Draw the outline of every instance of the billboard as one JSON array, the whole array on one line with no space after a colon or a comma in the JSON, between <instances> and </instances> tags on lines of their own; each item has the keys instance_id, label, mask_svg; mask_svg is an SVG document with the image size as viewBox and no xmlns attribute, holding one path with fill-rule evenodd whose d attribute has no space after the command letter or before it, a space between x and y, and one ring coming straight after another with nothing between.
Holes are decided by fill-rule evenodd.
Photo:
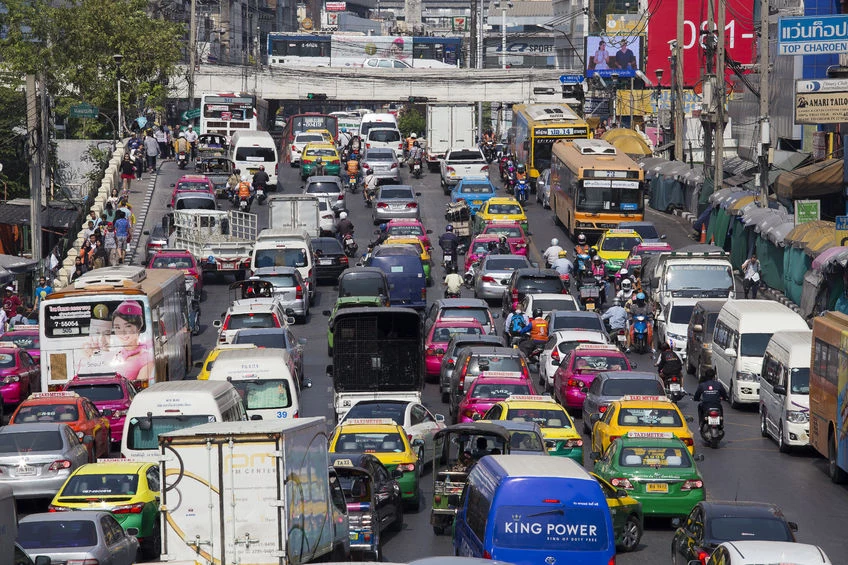
<instances>
[{"instance_id":1,"label":"billboard","mask_svg":"<svg viewBox=\"0 0 848 565\"><path fill-rule=\"evenodd\" d=\"M821 80L796 80L795 109L795 124L810 124L841 123L848 122L848 79L823 79Z\"/></svg>"},{"instance_id":2,"label":"billboard","mask_svg":"<svg viewBox=\"0 0 848 565\"><path fill-rule=\"evenodd\" d=\"M818 15L802 17L783 17L779 19L778 28L778 55L808 55L848 53L848 15Z\"/></svg>"},{"instance_id":3,"label":"billboard","mask_svg":"<svg viewBox=\"0 0 848 565\"><path fill-rule=\"evenodd\" d=\"M677 3L669 1L657 2L656 8L652 13L648 25L647 68L651 70L649 79L655 81L654 69L662 69L664 73L662 81L662 86L668 86L671 82L669 41L676 40ZM742 64L755 63L756 37L753 26L754 21L753 4L750 0L726 0L726 10L725 43L728 56ZM699 33L707 28L707 2L703 0L685 2L684 15L683 68L685 86L693 86L701 79L704 51L702 46L703 36ZM728 76L732 72L727 70Z\"/></svg>"},{"instance_id":4,"label":"billboard","mask_svg":"<svg viewBox=\"0 0 848 565\"><path fill-rule=\"evenodd\" d=\"M403 60L411 63L413 47L411 37L391 36L360 36L333 34L331 40L332 65L337 66L361 65L366 58L376 57Z\"/></svg>"},{"instance_id":5,"label":"billboard","mask_svg":"<svg viewBox=\"0 0 848 565\"><path fill-rule=\"evenodd\" d=\"M636 71L642 69L641 48L641 36L625 36L586 36L586 51L585 56L587 77L598 75L605 78L615 74L622 78L634 77Z\"/></svg>"},{"instance_id":6,"label":"billboard","mask_svg":"<svg viewBox=\"0 0 848 565\"><path fill-rule=\"evenodd\" d=\"M646 23L643 15L632 13L627 14L608 14L606 22L606 33L612 35L644 35L646 28Z\"/></svg>"}]
</instances>

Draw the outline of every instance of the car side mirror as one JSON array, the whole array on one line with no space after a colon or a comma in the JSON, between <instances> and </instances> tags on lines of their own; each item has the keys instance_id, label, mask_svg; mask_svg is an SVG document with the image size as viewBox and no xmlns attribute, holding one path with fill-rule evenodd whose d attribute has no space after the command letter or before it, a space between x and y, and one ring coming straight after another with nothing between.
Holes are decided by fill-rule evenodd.
<instances>
[{"instance_id":1,"label":"car side mirror","mask_svg":"<svg viewBox=\"0 0 848 565\"><path fill-rule=\"evenodd\" d=\"M589 453L590 460L595 461L599 460L601 455L599 451L593 451Z\"/></svg>"},{"instance_id":2,"label":"car side mirror","mask_svg":"<svg viewBox=\"0 0 848 565\"><path fill-rule=\"evenodd\" d=\"M438 355L444 355L445 351L443 348L438 348L435 350L435 354Z\"/></svg>"},{"instance_id":3,"label":"car side mirror","mask_svg":"<svg viewBox=\"0 0 848 565\"><path fill-rule=\"evenodd\" d=\"M736 357L736 353L737 354L735 349L731 347L729 347L724 350L725 354L730 357Z\"/></svg>"},{"instance_id":4,"label":"car side mirror","mask_svg":"<svg viewBox=\"0 0 848 565\"><path fill-rule=\"evenodd\" d=\"M696 462L700 462L704 460L704 455L699 453L693 456L693 458Z\"/></svg>"},{"instance_id":5,"label":"car side mirror","mask_svg":"<svg viewBox=\"0 0 848 565\"><path fill-rule=\"evenodd\" d=\"M94 443L94 437L90 435L85 435L81 442L84 444L89 445Z\"/></svg>"},{"instance_id":6,"label":"car side mirror","mask_svg":"<svg viewBox=\"0 0 848 565\"><path fill-rule=\"evenodd\" d=\"M496 313L498 312L494 313L493 312L492 317L494 319L499 319L500 317L500 313Z\"/></svg>"},{"instance_id":7,"label":"car side mirror","mask_svg":"<svg viewBox=\"0 0 848 565\"><path fill-rule=\"evenodd\" d=\"M291 308L287 308L283 311L286 315L287 316L293 316L295 315L295 311Z\"/></svg>"},{"instance_id":8,"label":"car side mirror","mask_svg":"<svg viewBox=\"0 0 848 565\"><path fill-rule=\"evenodd\" d=\"M699 332L697 333L703 332L703 326L700 324L695 324L692 329L693 329L694 332Z\"/></svg>"},{"instance_id":9,"label":"car side mirror","mask_svg":"<svg viewBox=\"0 0 848 565\"><path fill-rule=\"evenodd\" d=\"M295 317L291 316L286 316L286 321L287 325L293 325L297 322L296 321Z\"/></svg>"},{"instance_id":10,"label":"car side mirror","mask_svg":"<svg viewBox=\"0 0 848 565\"><path fill-rule=\"evenodd\" d=\"M424 445L425 444L424 440L420 439L416 439L411 442L411 446L414 447L419 447Z\"/></svg>"},{"instance_id":11,"label":"car side mirror","mask_svg":"<svg viewBox=\"0 0 848 565\"><path fill-rule=\"evenodd\" d=\"M172 207L172 206L170 203L166 205L166 208L171 209Z\"/></svg>"},{"instance_id":12,"label":"car side mirror","mask_svg":"<svg viewBox=\"0 0 848 565\"><path fill-rule=\"evenodd\" d=\"M125 535L134 537L138 536L139 530L138 528L134 528L130 527L132 528L127 528L125 531Z\"/></svg>"},{"instance_id":13,"label":"car side mirror","mask_svg":"<svg viewBox=\"0 0 848 565\"><path fill-rule=\"evenodd\" d=\"M509 279L501 279L500 284L505 285L507 285L509 283Z\"/></svg>"},{"instance_id":14,"label":"car side mirror","mask_svg":"<svg viewBox=\"0 0 848 565\"><path fill-rule=\"evenodd\" d=\"M428 228L425 232L427 235L428 233L428 235L433 233L433 230L429 229Z\"/></svg>"},{"instance_id":15,"label":"car side mirror","mask_svg":"<svg viewBox=\"0 0 848 565\"><path fill-rule=\"evenodd\" d=\"M559 366L561 363L561 361L559 360L554 359L550 362L555 366Z\"/></svg>"},{"instance_id":16,"label":"car side mirror","mask_svg":"<svg viewBox=\"0 0 848 565\"><path fill-rule=\"evenodd\" d=\"M373 235L380 235L380 230L374 230L373 233Z\"/></svg>"},{"instance_id":17,"label":"car side mirror","mask_svg":"<svg viewBox=\"0 0 848 565\"><path fill-rule=\"evenodd\" d=\"M101 411L101 414L106 417L111 417L113 414L113 410L111 409L106 408Z\"/></svg>"},{"instance_id":18,"label":"car side mirror","mask_svg":"<svg viewBox=\"0 0 848 565\"><path fill-rule=\"evenodd\" d=\"M631 362L631 367L632 369L636 369L637 367L637 363L635 362Z\"/></svg>"},{"instance_id":19,"label":"car side mirror","mask_svg":"<svg viewBox=\"0 0 848 565\"><path fill-rule=\"evenodd\" d=\"M626 490L622 489L617 489L615 493L617 499L618 498L625 498L629 496Z\"/></svg>"},{"instance_id":20,"label":"car side mirror","mask_svg":"<svg viewBox=\"0 0 848 565\"><path fill-rule=\"evenodd\" d=\"M683 525L683 520L679 517L676 517L672 518L671 523L672 527L677 528ZM698 561L696 561L700 564L702 562Z\"/></svg>"},{"instance_id":21,"label":"car side mirror","mask_svg":"<svg viewBox=\"0 0 848 565\"><path fill-rule=\"evenodd\" d=\"M307 379L303 381L302 386L307 389L312 388L313 384L311 379Z\"/></svg>"},{"instance_id":22,"label":"car side mirror","mask_svg":"<svg viewBox=\"0 0 848 565\"><path fill-rule=\"evenodd\" d=\"M688 423L690 423L694 422L694 417L692 416L686 416L685 418Z\"/></svg>"},{"instance_id":23,"label":"car side mirror","mask_svg":"<svg viewBox=\"0 0 848 565\"><path fill-rule=\"evenodd\" d=\"M445 421L445 416L442 414L435 414L434 417L436 421L437 422L441 423Z\"/></svg>"},{"instance_id":24,"label":"car side mirror","mask_svg":"<svg viewBox=\"0 0 848 565\"><path fill-rule=\"evenodd\" d=\"M169 186L172 188L175 188L176 186L176 184L175 183L171 183Z\"/></svg>"},{"instance_id":25,"label":"car side mirror","mask_svg":"<svg viewBox=\"0 0 848 565\"><path fill-rule=\"evenodd\" d=\"M664 234L660 235L660 237L661 240L665 240L667 236L665 235L667 234Z\"/></svg>"},{"instance_id":26,"label":"car side mirror","mask_svg":"<svg viewBox=\"0 0 848 565\"><path fill-rule=\"evenodd\" d=\"M472 420L476 421L482 419L482 416L478 413L474 413L472 416Z\"/></svg>"},{"instance_id":27,"label":"car side mirror","mask_svg":"<svg viewBox=\"0 0 848 565\"><path fill-rule=\"evenodd\" d=\"M223 325L221 320L214 320L213 323L213 327L217 328L221 328L222 326Z\"/></svg>"},{"instance_id":28,"label":"car side mirror","mask_svg":"<svg viewBox=\"0 0 848 565\"><path fill-rule=\"evenodd\" d=\"M40 555L35 558L35 562L34 565L51 565L51 558L48 556Z\"/></svg>"},{"instance_id":29,"label":"car side mirror","mask_svg":"<svg viewBox=\"0 0 848 565\"><path fill-rule=\"evenodd\" d=\"M141 233L143 233L143 235L147 235L148 237L150 235L150 231L149 230L145 230Z\"/></svg>"},{"instance_id":30,"label":"car side mirror","mask_svg":"<svg viewBox=\"0 0 848 565\"><path fill-rule=\"evenodd\" d=\"M302 337L297 340L297 343L300 345L306 345L308 341L308 339Z\"/></svg>"},{"instance_id":31,"label":"car side mirror","mask_svg":"<svg viewBox=\"0 0 848 565\"><path fill-rule=\"evenodd\" d=\"M423 194L420 192L416 192L415 195L417 197L419 197Z\"/></svg>"},{"instance_id":32,"label":"car side mirror","mask_svg":"<svg viewBox=\"0 0 848 565\"><path fill-rule=\"evenodd\" d=\"M787 392L786 387L782 385L775 385L773 389L774 393L778 395L785 396Z\"/></svg>"},{"instance_id":33,"label":"car side mirror","mask_svg":"<svg viewBox=\"0 0 848 565\"><path fill-rule=\"evenodd\" d=\"M455 362L452 358L451 360L448 360L447 363L446 363L449 368L453 368L455 366Z\"/></svg>"},{"instance_id":34,"label":"car side mirror","mask_svg":"<svg viewBox=\"0 0 848 565\"><path fill-rule=\"evenodd\" d=\"M601 417L601 415L596 413L594 413L590 415L590 423L593 424L599 421Z\"/></svg>"},{"instance_id":35,"label":"car side mirror","mask_svg":"<svg viewBox=\"0 0 848 565\"><path fill-rule=\"evenodd\" d=\"M394 479L399 479L403 477L403 473L404 472L399 469L394 469L391 473L391 477Z\"/></svg>"},{"instance_id":36,"label":"car side mirror","mask_svg":"<svg viewBox=\"0 0 848 565\"><path fill-rule=\"evenodd\" d=\"M328 377L332 378L333 374L333 366L332 364L328 364L327 366L326 364L326 373Z\"/></svg>"},{"instance_id":37,"label":"car side mirror","mask_svg":"<svg viewBox=\"0 0 848 565\"><path fill-rule=\"evenodd\" d=\"M791 522L787 522L788 525L790 530L793 532L797 532L798 530L798 524L790 521Z\"/></svg>"},{"instance_id":38,"label":"car side mirror","mask_svg":"<svg viewBox=\"0 0 848 565\"><path fill-rule=\"evenodd\" d=\"M195 368L202 369L204 362L204 360L193 361L193 365Z\"/></svg>"}]
</instances>

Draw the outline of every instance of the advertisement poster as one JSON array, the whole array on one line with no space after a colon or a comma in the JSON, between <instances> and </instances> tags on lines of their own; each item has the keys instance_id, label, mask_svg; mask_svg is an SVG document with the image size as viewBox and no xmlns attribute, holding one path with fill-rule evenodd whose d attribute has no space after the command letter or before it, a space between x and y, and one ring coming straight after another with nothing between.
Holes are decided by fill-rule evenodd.
<instances>
[{"instance_id":1,"label":"advertisement poster","mask_svg":"<svg viewBox=\"0 0 848 565\"><path fill-rule=\"evenodd\" d=\"M140 300L104 300L80 304L62 303L53 303L46 305L44 314L45 334L49 341L49 353L60 349L68 355L68 364L65 368L67 380L78 374L117 373L130 380L148 381L153 376L155 367L151 334L146 319L144 302ZM62 371L61 367L51 366L51 372Z\"/></svg>"},{"instance_id":2,"label":"advertisement poster","mask_svg":"<svg viewBox=\"0 0 848 565\"><path fill-rule=\"evenodd\" d=\"M413 52L412 37L390 36L353 36L334 34L331 41L332 66L361 66L365 60L372 57L394 59L411 62Z\"/></svg>"},{"instance_id":3,"label":"advertisement poster","mask_svg":"<svg viewBox=\"0 0 848 565\"><path fill-rule=\"evenodd\" d=\"M558 550L597 551L608 548L606 520L601 510L591 508L571 509L552 511L548 508L532 507L503 507L498 510L495 522L494 544L499 547L519 549L528 548L539 550Z\"/></svg>"},{"instance_id":4,"label":"advertisement poster","mask_svg":"<svg viewBox=\"0 0 848 565\"><path fill-rule=\"evenodd\" d=\"M586 40L586 52L585 56L587 77L599 75L605 79L615 74L622 78L634 77L637 70L641 70L641 36L588 36Z\"/></svg>"}]
</instances>

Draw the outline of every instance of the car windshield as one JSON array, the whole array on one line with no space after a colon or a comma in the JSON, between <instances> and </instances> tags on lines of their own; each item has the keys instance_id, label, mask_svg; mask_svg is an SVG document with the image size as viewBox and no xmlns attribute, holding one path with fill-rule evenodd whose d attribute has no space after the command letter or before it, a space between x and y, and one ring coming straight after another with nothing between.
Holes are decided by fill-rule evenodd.
<instances>
[{"instance_id":1,"label":"car windshield","mask_svg":"<svg viewBox=\"0 0 848 565\"><path fill-rule=\"evenodd\" d=\"M433 330L432 340L430 341L437 343L448 343L452 337L456 335L482 335L484 331L479 327L438 327Z\"/></svg>"},{"instance_id":2,"label":"car windshield","mask_svg":"<svg viewBox=\"0 0 848 565\"><path fill-rule=\"evenodd\" d=\"M275 319L273 314L269 313L245 313L243 314L233 314L228 319L226 325L226 330L235 330L247 328L271 328L280 327Z\"/></svg>"},{"instance_id":3,"label":"car windshield","mask_svg":"<svg viewBox=\"0 0 848 565\"><path fill-rule=\"evenodd\" d=\"M151 268L162 269L189 269L194 267L193 261L186 257L161 257L157 256L152 260Z\"/></svg>"},{"instance_id":4,"label":"car windshield","mask_svg":"<svg viewBox=\"0 0 848 565\"><path fill-rule=\"evenodd\" d=\"M66 403L64 404L34 404L24 405L20 407L14 417L15 423L69 422L74 422L78 420L79 416L77 405Z\"/></svg>"},{"instance_id":5,"label":"car windshield","mask_svg":"<svg viewBox=\"0 0 848 565\"><path fill-rule=\"evenodd\" d=\"M639 234L643 240L654 239L659 239L659 235L654 225L650 224L637 224L639 225L627 226L620 226L623 228L631 229Z\"/></svg>"},{"instance_id":6,"label":"car windshield","mask_svg":"<svg viewBox=\"0 0 848 565\"><path fill-rule=\"evenodd\" d=\"M512 395L534 394L529 385L529 381L523 381L515 383L504 383L490 384L483 382L476 381L470 393L471 399L505 399Z\"/></svg>"},{"instance_id":7,"label":"car windshield","mask_svg":"<svg viewBox=\"0 0 848 565\"><path fill-rule=\"evenodd\" d=\"M628 446L621 449L619 456L619 464L624 467L676 468L692 468L692 463L687 450L685 447L648 447Z\"/></svg>"},{"instance_id":8,"label":"car windshield","mask_svg":"<svg viewBox=\"0 0 848 565\"><path fill-rule=\"evenodd\" d=\"M601 250L606 251L630 251L632 247L640 243L640 239L635 237L606 237L602 243Z\"/></svg>"},{"instance_id":9,"label":"car windshield","mask_svg":"<svg viewBox=\"0 0 848 565\"><path fill-rule=\"evenodd\" d=\"M230 381L243 400L246 410L278 409L291 407L292 403L289 381L285 379L259 379L255 380L234 380Z\"/></svg>"},{"instance_id":10,"label":"car windshield","mask_svg":"<svg viewBox=\"0 0 848 565\"><path fill-rule=\"evenodd\" d=\"M598 341L587 340L571 341L563 341L559 343L558 348L561 354L567 354L572 352L576 347L585 343L597 343L602 344L606 343L599 338L598 337Z\"/></svg>"},{"instance_id":11,"label":"car windshield","mask_svg":"<svg viewBox=\"0 0 848 565\"><path fill-rule=\"evenodd\" d=\"M203 181L184 181L179 183L176 190L180 192L185 191L192 191L209 192L209 187L207 182Z\"/></svg>"},{"instance_id":12,"label":"car windshield","mask_svg":"<svg viewBox=\"0 0 848 565\"><path fill-rule=\"evenodd\" d=\"M730 268L725 265L668 265L667 286L668 291L689 290L731 290L734 284Z\"/></svg>"},{"instance_id":13,"label":"car windshield","mask_svg":"<svg viewBox=\"0 0 848 565\"><path fill-rule=\"evenodd\" d=\"M404 425L404 420L407 404L394 402L380 403L361 402L354 405L348 412L345 417L347 419L370 418L385 418L390 419L395 423L399 425Z\"/></svg>"},{"instance_id":14,"label":"car windshield","mask_svg":"<svg viewBox=\"0 0 848 565\"><path fill-rule=\"evenodd\" d=\"M98 538L95 523L90 520L82 520L64 519L60 521L51 520L22 522L18 525L17 542L25 549L58 549L92 547L98 545Z\"/></svg>"},{"instance_id":15,"label":"car windshield","mask_svg":"<svg viewBox=\"0 0 848 565\"><path fill-rule=\"evenodd\" d=\"M572 427L567 417L562 410L550 409L524 408L510 408L508 411L508 419L514 421L527 421L537 423L540 427L547 428L552 428L569 429Z\"/></svg>"},{"instance_id":16,"label":"car windshield","mask_svg":"<svg viewBox=\"0 0 848 565\"><path fill-rule=\"evenodd\" d=\"M472 318L478 321L482 325L487 325L490 323L489 312L487 308L443 308L440 312L438 317L441 319L450 318Z\"/></svg>"},{"instance_id":17,"label":"car windshield","mask_svg":"<svg viewBox=\"0 0 848 565\"><path fill-rule=\"evenodd\" d=\"M583 329L597 331L604 331L603 323L599 316L585 316L553 315L549 327L549 333L562 330L571 329Z\"/></svg>"},{"instance_id":18,"label":"car windshield","mask_svg":"<svg viewBox=\"0 0 848 565\"><path fill-rule=\"evenodd\" d=\"M574 361L573 370L578 373L583 372L617 371L629 369L625 357L616 355L605 355L601 354L597 355L582 354L578 354Z\"/></svg>"},{"instance_id":19,"label":"car windshield","mask_svg":"<svg viewBox=\"0 0 848 565\"><path fill-rule=\"evenodd\" d=\"M472 254L483 254L487 253L489 249L489 245L493 243L497 244L497 240L493 240L475 240L472 244L470 252Z\"/></svg>"},{"instance_id":20,"label":"car windshield","mask_svg":"<svg viewBox=\"0 0 848 565\"><path fill-rule=\"evenodd\" d=\"M60 497L85 496L100 496L135 495L138 487L138 474L75 474L70 477L61 492Z\"/></svg>"},{"instance_id":21,"label":"car windshield","mask_svg":"<svg viewBox=\"0 0 848 565\"><path fill-rule=\"evenodd\" d=\"M489 204L487 211L488 214L506 215L519 215L523 214L521 207L517 204Z\"/></svg>"},{"instance_id":22,"label":"car windshield","mask_svg":"<svg viewBox=\"0 0 848 565\"><path fill-rule=\"evenodd\" d=\"M30 334L22 332L9 332L0 336L0 341L10 341L21 348L28 349L34 349L38 350L40 342L38 334Z\"/></svg>"},{"instance_id":23,"label":"car windshield","mask_svg":"<svg viewBox=\"0 0 848 565\"><path fill-rule=\"evenodd\" d=\"M289 267L307 267L307 260L306 249L302 248L280 249L260 249L255 251L255 268L288 266Z\"/></svg>"},{"instance_id":24,"label":"car windshield","mask_svg":"<svg viewBox=\"0 0 848 565\"><path fill-rule=\"evenodd\" d=\"M234 160L239 161L272 162L276 162L276 157L274 149L269 147L238 147L235 156Z\"/></svg>"},{"instance_id":25,"label":"car windshield","mask_svg":"<svg viewBox=\"0 0 848 565\"><path fill-rule=\"evenodd\" d=\"M389 234L393 236L420 236L424 235L424 231L421 226L415 225L397 225L393 226L389 226L388 229Z\"/></svg>"},{"instance_id":26,"label":"car windshield","mask_svg":"<svg viewBox=\"0 0 848 565\"><path fill-rule=\"evenodd\" d=\"M308 193L317 194L331 193L334 194L340 192L340 188L338 184L329 182L316 182L308 184L306 192Z\"/></svg>"},{"instance_id":27,"label":"car windshield","mask_svg":"<svg viewBox=\"0 0 848 565\"><path fill-rule=\"evenodd\" d=\"M319 251L323 254L343 254L343 248L338 240L331 238L319 238L311 240L314 251L319 252Z\"/></svg>"},{"instance_id":28,"label":"car windshield","mask_svg":"<svg viewBox=\"0 0 848 565\"><path fill-rule=\"evenodd\" d=\"M688 324L695 305L676 305L672 307L669 317L669 323L674 324L680 324L684 325Z\"/></svg>"},{"instance_id":29,"label":"car windshield","mask_svg":"<svg viewBox=\"0 0 848 565\"><path fill-rule=\"evenodd\" d=\"M380 191L379 199L412 199L413 197L412 189L391 188L382 188Z\"/></svg>"},{"instance_id":30,"label":"car windshield","mask_svg":"<svg viewBox=\"0 0 848 565\"><path fill-rule=\"evenodd\" d=\"M791 368L791 381L790 394L809 395L809 383L810 369L806 367L799 368Z\"/></svg>"},{"instance_id":31,"label":"car windshield","mask_svg":"<svg viewBox=\"0 0 848 565\"><path fill-rule=\"evenodd\" d=\"M369 141L386 143L393 142L400 142L400 134L397 130L383 129L373 129L369 131L368 137Z\"/></svg>"},{"instance_id":32,"label":"car windshield","mask_svg":"<svg viewBox=\"0 0 848 565\"><path fill-rule=\"evenodd\" d=\"M745 540L780 541L794 541L789 534L786 524L781 520L775 518L732 516L721 516L709 520L710 534L709 539L716 544L726 541Z\"/></svg>"},{"instance_id":33,"label":"car windshield","mask_svg":"<svg viewBox=\"0 0 848 565\"><path fill-rule=\"evenodd\" d=\"M704 335L709 336L713 334L715 324L718 317L718 312L714 313L707 313L705 316L706 324L704 328Z\"/></svg>"},{"instance_id":34,"label":"car windshield","mask_svg":"<svg viewBox=\"0 0 848 565\"><path fill-rule=\"evenodd\" d=\"M496 226L490 225L485 228L483 233L487 234L498 235L498 236L503 235L507 236L509 238L518 238L522 237L521 229L517 226Z\"/></svg>"},{"instance_id":35,"label":"car windshield","mask_svg":"<svg viewBox=\"0 0 848 565\"><path fill-rule=\"evenodd\" d=\"M324 141L324 137L319 134L299 134L295 139L295 144L305 144L315 142L321 143L320 142Z\"/></svg>"},{"instance_id":36,"label":"car windshield","mask_svg":"<svg viewBox=\"0 0 848 565\"><path fill-rule=\"evenodd\" d=\"M494 189L490 185L476 184L463 184L460 188L459 192L462 194L494 194Z\"/></svg>"},{"instance_id":37,"label":"car windshield","mask_svg":"<svg viewBox=\"0 0 848 565\"><path fill-rule=\"evenodd\" d=\"M606 380L600 394L604 396L619 397L629 395L665 395L663 385L656 379L613 379Z\"/></svg>"},{"instance_id":38,"label":"car windshield","mask_svg":"<svg viewBox=\"0 0 848 565\"><path fill-rule=\"evenodd\" d=\"M397 433L341 433L335 445L335 452L340 453L401 453L405 451L405 446L399 434Z\"/></svg>"},{"instance_id":39,"label":"car windshield","mask_svg":"<svg viewBox=\"0 0 848 565\"><path fill-rule=\"evenodd\" d=\"M245 334L242 332L238 332L233 339L232 343L237 344L253 344L258 347L267 348L286 348L285 339L281 331L276 332Z\"/></svg>"},{"instance_id":40,"label":"car windshield","mask_svg":"<svg viewBox=\"0 0 848 565\"><path fill-rule=\"evenodd\" d=\"M526 259L512 258L497 258L491 257L486 261L484 270L489 271L511 271L522 268L526 268L528 264Z\"/></svg>"},{"instance_id":41,"label":"car windshield","mask_svg":"<svg viewBox=\"0 0 848 565\"><path fill-rule=\"evenodd\" d=\"M124 392L120 384L112 384L104 383L102 384L68 384L68 390L74 392L83 397L87 398L93 402L124 400Z\"/></svg>"},{"instance_id":42,"label":"car windshield","mask_svg":"<svg viewBox=\"0 0 848 565\"><path fill-rule=\"evenodd\" d=\"M577 307L575 303L572 299L566 297L561 299L534 299L532 302L532 310L541 309L545 312L549 312L553 310L566 311L576 311Z\"/></svg>"},{"instance_id":43,"label":"car windshield","mask_svg":"<svg viewBox=\"0 0 848 565\"><path fill-rule=\"evenodd\" d=\"M680 427L683 425L679 414L675 409L669 408L645 408L623 407L619 410L617 419L618 425L625 426L644 426L667 427Z\"/></svg>"},{"instance_id":44,"label":"car windshield","mask_svg":"<svg viewBox=\"0 0 848 565\"><path fill-rule=\"evenodd\" d=\"M179 210L185 209L190 210L216 210L216 205L214 200L210 198L181 198L176 201L176 209Z\"/></svg>"},{"instance_id":45,"label":"car windshield","mask_svg":"<svg viewBox=\"0 0 848 565\"><path fill-rule=\"evenodd\" d=\"M0 435L0 454L14 454L34 452L50 452L59 451L63 448L63 444L61 434L59 430L53 431L43 431L7 432Z\"/></svg>"},{"instance_id":46,"label":"car windshield","mask_svg":"<svg viewBox=\"0 0 848 565\"><path fill-rule=\"evenodd\" d=\"M467 371L472 374L477 374L483 371L487 372L491 371L514 372L514 373L523 372L523 367L520 357L516 356L485 355L477 357L473 357Z\"/></svg>"},{"instance_id":47,"label":"car windshield","mask_svg":"<svg viewBox=\"0 0 848 565\"><path fill-rule=\"evenodd\" d=\"M741 334L740 345L740 350L739 354L744 357L763 357L767 346L773 334L771 331L767 333L745 333Z\"/></svg>"},{"instance_id":48,"label":"car windshield","mask_svg":"<svg viewBox=\"0 0 848 565\"><path fill-rule=\"evenodd\" d=\"M298 284L294 275L289 274L285 275L260 275L258 279L269 282L276 288L295 288Z\"/></svg>"},{"instance_id":49,"label":"car windshield","mask_svg":"<svg viewBox=\"0 0 848 565\"><path fill-rule=\"evenodd\" d=\"M11 354L7 354L3 353L4 354L0 354L0 368L10 368L15 366L16 364L15 356Z\"/></svg>"},{"instance_id":50,"label":"car windshield","mask_svg":"<svg viewBox=\"0 0 848 565\"><path fill-rule=\"evenodd\" d=\"M128 427L127 434L127 448L135 450L159 450L159 434L204 424L215 421L215 415L175 415L173 416L166 416L138 417L128 418L126 423Z\"/></svg>"},{"instance_id":51,"label":"car windshield","mask_svg":"<svg viewBox=\"0 0 848 565\"><path fill-rule=\"evenodd\" d=\"M384 278L372 275L354 275L352 276L344 276L339 283L339 296L347 297L356 296L388 296L383 279Z\"/></svg>"}]
</instances>

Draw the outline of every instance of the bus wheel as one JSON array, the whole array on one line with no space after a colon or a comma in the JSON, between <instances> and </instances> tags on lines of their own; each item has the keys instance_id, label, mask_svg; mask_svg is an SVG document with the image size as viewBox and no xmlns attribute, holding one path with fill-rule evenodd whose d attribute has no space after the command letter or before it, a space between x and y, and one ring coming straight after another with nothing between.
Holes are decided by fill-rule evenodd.
<instances>
[{"instance_id":1,"label":"bus wheel","mask_svg":"<svg viewBox=\"0 0 848 565\"><path fill-rule=\"evenodd\" d=\"M848 474L838 466L836 441L833 433L831 432L829 440L828 457L828 474L832 482L838 484L845 483L848 479Z\"/></svg>"}]
</instances>

